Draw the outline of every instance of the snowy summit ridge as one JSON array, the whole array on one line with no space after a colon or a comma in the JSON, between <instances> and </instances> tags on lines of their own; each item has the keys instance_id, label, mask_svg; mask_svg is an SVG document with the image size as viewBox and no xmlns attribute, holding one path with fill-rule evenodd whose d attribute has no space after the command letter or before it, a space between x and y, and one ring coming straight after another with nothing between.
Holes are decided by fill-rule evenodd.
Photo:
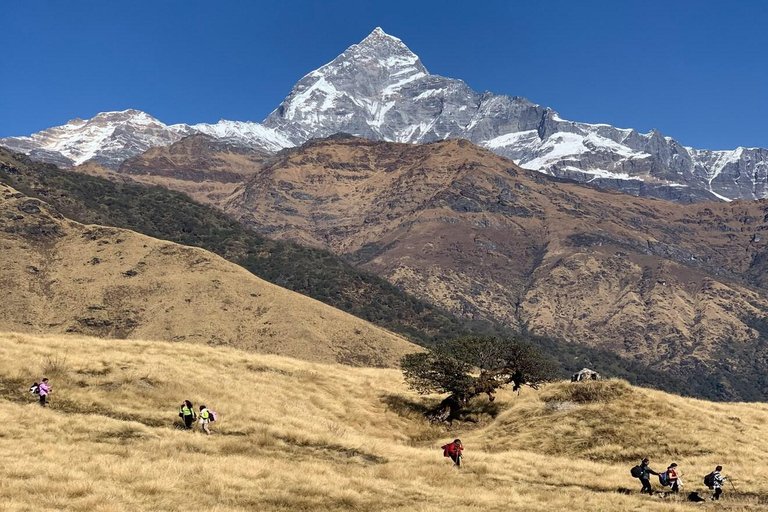
<instances>
[{"instance_id":1,"label":"snowy summit ridge","mask_svg":"<svg viewBox=\"0 0 768 512\"><path fill-rule=\"evenodd\" d=\"M147 114L133 110L102 113L88 120L74 119L62 126L51 128L26 137L0 139L1 144L36 158L68 166L91 160L115 169L125 159L143 152L151 147L172 144L186 135L204 133L229 142L272 152L316 138L343 132L372 139L419 144L449 138L464 138L514 160L521 166L553 175L592 183L629 193L683 201L768 198L768 150L760 148L740 148L730 151L702 150L686 147L654 130L645 134L604 124L582 123L561 119L556 112L523 98L475 92L462 81L430 74L417 56L401 40L377 28L359 43L352 45L333 60L302 77L278 107L261 124L222 120L215 124L165 125Z\"/></svg>"}]
</instances>

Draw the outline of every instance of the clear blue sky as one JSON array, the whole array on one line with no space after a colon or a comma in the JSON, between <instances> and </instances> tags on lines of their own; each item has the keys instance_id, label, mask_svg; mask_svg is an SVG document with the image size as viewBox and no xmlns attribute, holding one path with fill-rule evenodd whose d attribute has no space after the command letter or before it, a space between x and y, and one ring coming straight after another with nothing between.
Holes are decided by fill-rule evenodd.
<instances>
[{"instance_id":1,"label":"clear blue sky","mask_svg":"<svg viewBox=\"0 0 768 512\"><path fill-rule=\"evenodd\" d=\"M221 118L260 121L278 105L301 76L332 59L377 26L402 39L420 58L431 73L463 79L474 89L523 96L556 110L565 118L648 130L654 127L687 145L717 149L768 145L768 2L633 0L506 1L494 2L393 0L305 1L87 1L35 0L0 3L2 66L0 74L0 136L21 135L107 110L141 109L166 122L215 122Z\"/></svg>"}]
</instances>

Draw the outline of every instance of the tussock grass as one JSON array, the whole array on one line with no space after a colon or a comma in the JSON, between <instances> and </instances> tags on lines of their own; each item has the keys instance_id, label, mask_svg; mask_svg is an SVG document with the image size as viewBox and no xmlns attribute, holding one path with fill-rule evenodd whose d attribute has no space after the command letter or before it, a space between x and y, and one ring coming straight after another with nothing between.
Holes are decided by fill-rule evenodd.
<instances>
[{"instance_id":1,"label":"tussock grass","mask_svg":"<svg viewBox=\"0 0 768 512\"><path fill-rule=\"evenodd\" d=\"M189 344L0 334L0 408L7 418L0 433L0 504L8 511L181 511L200 506L217 512L254 510L355 511L469 511L636 510L681 511L694 509L681 499L640 497L628 472L635 459L648 454L656 470L675 459L688 476L686 490L702 490L699 479L718 462L732 475L741 495L728 494L716 509L729 511L768 510L762 498L767 495L768 406L753 404L710 404L608 381L598 397L612 390L611 399L575 401L568 382L550 385L540 392L500 393L494 418L481 403L474 414L482 421L457 423L450 429L426 423L421 411L437 397L420 397L407 390L398 371L315 364L292 359ZM222 415L210 436L175 429L177 405L185 397L211 407ZM67 353L68 372L54 379L50 408L39 408L25 388L43 372L47 359ZM440 444L459 436L467 448L464 468L457 470L441 455ZM575 406L555 409L549 405L564 399Z\"/></svg>"},{"instance_id":2,"label":"tussock grass","mask_svg":"<svg viewBox=\"0 0 768 512\"><path fill-rule=\"evenodd\" d=\"M542 394L541 399L546 402L570 402L581 403L606 402L617 399L630 392L630 386L626 381L618 380L605 380L603 381L587 381L567 383L556 386L551 386Z\"/></svg>"}]
</instances>

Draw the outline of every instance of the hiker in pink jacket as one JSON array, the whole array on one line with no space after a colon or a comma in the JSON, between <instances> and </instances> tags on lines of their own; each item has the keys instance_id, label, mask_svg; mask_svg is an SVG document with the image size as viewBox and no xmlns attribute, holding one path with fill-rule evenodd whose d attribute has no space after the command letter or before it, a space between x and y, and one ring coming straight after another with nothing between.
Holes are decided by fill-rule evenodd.
<instances>
[{"instance_id":1,"label":"hiker in pink jacket","mask_svg":"<svg viewBox=\"0 0 768 512\"><path fill-rule=\"evenodd\" d=\"M39 397L40 405L44 407L46 406L46 402L47 396L52 390L48 383L49 379L44 377L39 384Z\"/></svg>"}]
</instances>

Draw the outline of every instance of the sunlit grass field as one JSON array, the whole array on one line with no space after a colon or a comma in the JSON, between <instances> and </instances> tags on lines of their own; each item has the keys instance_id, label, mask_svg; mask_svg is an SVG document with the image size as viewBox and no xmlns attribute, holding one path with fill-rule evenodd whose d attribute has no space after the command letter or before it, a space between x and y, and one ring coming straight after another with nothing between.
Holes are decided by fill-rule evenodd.
<instances>
[{"instance_id":1,"label":"sunlit grass field","mask_svg":"<svg viewBox=\"0 0 768 512\"><path fill-rule=\"evenodd\" d=\"M768 406L760 404L715 404L632 387L619 380L585 385L556 382L540 391L503 392L495 402L478 401L466 421L449 428L425 423L421 412L438 397L421 397L407 390L398 371L326 365L192 344L1 334L0 339L0 408L4 415L0 435L0 509L12 511L180 511L199 507L215 511L270 510L354 510L365 511L500 510L539 511L568 510L768 510ZM681 466L686 484L680 497L639 496L639 482L629 476L629 468L646 454L655 470L675 461ZM186 398L220 413L211 436L176 429L178 404ZM729 484L720 503L690 504L684 498L691 491L706 493L701 479L718 464L723 464L738 493ZM466 446L464 467L456 470L438 447L459 436ZM27 388L45 374L54 386L50 408L41 408Z\"/></svg>"}]
</instances>

